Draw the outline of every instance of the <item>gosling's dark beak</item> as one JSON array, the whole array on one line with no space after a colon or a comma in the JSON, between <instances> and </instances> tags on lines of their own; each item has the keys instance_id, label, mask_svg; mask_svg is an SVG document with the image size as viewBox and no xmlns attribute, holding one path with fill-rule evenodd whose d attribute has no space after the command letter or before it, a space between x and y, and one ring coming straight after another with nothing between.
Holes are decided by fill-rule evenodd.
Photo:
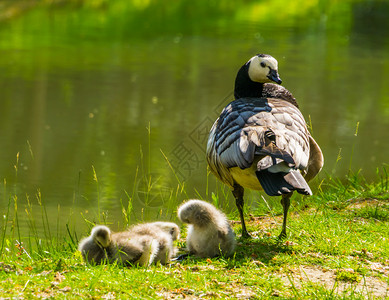
<instances>
[{"instance_id":1,"label":"gosling's dark beak","mask_svg":"<svg viewBox=\"0 0 389 300\"><path fill-rule=\"evenodd\" d=\"M278 84L281 84L282 82L282 81L279 76L276 70L272 69L270 69L270 71L268 75L267 76L268 78Z\"/></svg>"}]
</instances>

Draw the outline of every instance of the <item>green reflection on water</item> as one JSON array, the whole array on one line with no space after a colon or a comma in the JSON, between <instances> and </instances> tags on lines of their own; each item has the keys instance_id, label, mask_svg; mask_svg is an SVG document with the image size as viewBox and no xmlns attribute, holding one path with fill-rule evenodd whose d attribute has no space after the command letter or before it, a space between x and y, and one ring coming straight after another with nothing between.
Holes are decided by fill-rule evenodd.
<instances>
[{"instance_id":1,"label":"green reflection on water","mask_svg":"<svg viewBox=\"0 0 389 300\"><path fill-rule=\"evenodd\" d=\"M207 177L204 153L207 131L223 107L230 101L234 78L238 68L254 54L260 52L270 53L279 60L280 73L286 87L294 93L306 118L311 117L314 135L324 151L326 160L325 172L342 176L350 169L362 168L367 177L372 177L376 167L387 161L389 110L389 60L387 56L389 45L389 4L383 1L175 1L168 5L161 1L72 1L49 5L22 1L1 3L0 26L0 86L2 92L0 102L0 126L1 130L0 175L7 180L7 190L1 189L1 206L5 208L10 196L17 195L22 204L26 201L26 193L33 200L38 188L54 222L58 217L58 203L62 208L60 215L61 223L84 224L79 212L92 221L97 221L97 198L109 221L119 227L122 223L120 199L126 204L129 195L133 202L132 220L174 219L174 207L184 199L200 196L210 201L212 192L226 193L213 177ZM92 165L96 171L99 181L97 186L93 178ZM16 153L20 153L17 175L15 169ZM259 196L253 193L248 201L257 201ZM235 209L230 197L225 205ZM335 164L341 147L342 160ZM166 155L174 171L169 166L162 152ZM355 137L357 122L360 129Z\"/></svg>"}]
</instances>

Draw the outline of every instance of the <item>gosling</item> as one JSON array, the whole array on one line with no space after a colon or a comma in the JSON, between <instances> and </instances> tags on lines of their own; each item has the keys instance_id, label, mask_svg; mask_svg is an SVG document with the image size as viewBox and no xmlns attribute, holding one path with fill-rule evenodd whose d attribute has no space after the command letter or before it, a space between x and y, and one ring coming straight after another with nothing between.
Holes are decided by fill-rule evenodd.
<instances>
[{"instance_id":1,"label":"gosling","mask_svg":"<svg viewBox=\"0 0 389 300\"><path fill-rule=\"evenodd\" d=\"M131 227L129 230L113 234L107 226L99 225L93 228L90 236L81 240L78 248L86 261L92 264L100 264L104 262L111 263L117 262L126 265L134 265L147 266L153 263L161 262L161 264L167 263L175 253L173 245L173 235L168 232L161 229L160 225L151 225L152 223L146 223Z\"/></svg>"},{"instance_id":2,"label":"gosling","mask_svg":"<svg viewBox=\"0 0 389 300\"><path fill-rule=\"evenodd\" d=\"M168 222L155 222L151 223L147 223L135 225L129 228L129 231L135 236L148 236L153 238L158 241L158 250L155 254L153 261L155 262L159 261L161 264L165 264L169 262L173 256L177 254L177 250L173 242L179 238L180 231L178 225L174 223Z\"/></svg>"},{"instance_id":3,"label":"gosling","mask_svg":"<svg viewBox=\"0 0 389 300\"><path fill-rule=\"evenodd\" d=\"M120 262L126 265L135 264L145 254L142 247L143 243L140 241L136 241L132 239L128 232L112 233L110 229L107 226L99 225L92 228L90 236L81 240L78 248L86 261L92 264L101 264L104 262L111 263L115 262Z\"/></svg>"},{"instance_id":4,"label":"gosling","mask_svg":"<svg viewBox=\"0 0 389 300\"><path fill-rule=\"evenodd\" d=\"M172 222L163 222L159 221L157 222L150 223L148 224L156 226L158 227L164 231L168 233L172 236L172 240L175 241L180 237L180 230L178 225Z\"/></svg>"},{"instance_id":5,"label":"gosling","mask_svg":"<svg viewBox=\"0 0 389 300\"><path fill-rule=\"evenodd\" d=\"M211 204L207 202L199 200L189 200L181 205L178 210L178 216L181 221L188 224L187 237L186 242L189 253L202 258L209 257L222 256L229 257L234 253L236 245L235 235L225 215Z\"/></svg>"}]
</instances>

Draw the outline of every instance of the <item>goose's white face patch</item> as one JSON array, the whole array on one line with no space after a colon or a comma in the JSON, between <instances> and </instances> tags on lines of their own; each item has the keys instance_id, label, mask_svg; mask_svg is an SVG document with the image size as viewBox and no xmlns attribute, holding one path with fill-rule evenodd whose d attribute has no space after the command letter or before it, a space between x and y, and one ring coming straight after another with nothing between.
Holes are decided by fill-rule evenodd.
<instances>
[{"instance_id":1,"label":"goose's white face patch","mask_svg":"<svg viewBox=\"0 0 389 300\"><path fill-rule=\"evenodd\" d=\"M248 70L248 74L250 79L255 82L266 83L273 82L267 77L269 74L270 70L273 70L278 71L278 63L276 59L270 56L265 57L261 57L255 56L250 59L248 63L250 63Z\"/></svg>"}]
</instances>

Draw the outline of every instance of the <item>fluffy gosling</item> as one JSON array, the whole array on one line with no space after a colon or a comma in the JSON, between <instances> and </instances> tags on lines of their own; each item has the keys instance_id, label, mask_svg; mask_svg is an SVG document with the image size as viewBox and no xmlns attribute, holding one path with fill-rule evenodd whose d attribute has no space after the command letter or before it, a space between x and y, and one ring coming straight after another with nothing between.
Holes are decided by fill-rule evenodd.
<instances>
[{"instance_id":1,"label":"fluffy gosling","mask_svg":"<svg viewBox=\"0 0 389 300\"><path fill-rule=\"evenodd\" d=\"M100 264L104 262L111 263L117 262L126 265L138 265L143 266L158 262L163 264L167 263L175 252L173 244L174 236L178 236L179 230L177 225L178 232L173 223L163 224L166 222L158 222L159 224L148 223L136 225L125 231L116 233L112 233L107 226L99 225L93 228L90 236L81 240L78 248L87 262L94 264Z\"/></svg>"},{"instance_id":2,"label":"fluffy gosling","mask_svg":"<svg viewBox=\"0 0 389 300\"><path fill-rule=\"evenodd\" d=\"M159 261L161 264L165 264L169 262L174 255L176 254L177 250L174 246L173 242L179 237L179 227L175 223L167 222L154 222L152 223L147 223L135 225L129 228L129 231L135 236L148 236L154 238L158 243L158 251L155 252L153 257L149 257L155 262Z\"/></svg>"},{"instance_id":3,"label":"fluffy gosling","mask_svg":"<svg viewBox=\"0 0 389 300\"><path fill-rule=\"evenodd\" d=\"M235 235L225 215L211 204L207 202L199 200L189 200L181 205L178 210L178 216L181 221L188 224L187 237L186 241L188 252L202 258L209 257L213 257L221 255L226 257L230 256L234 253L236 245Z\"/></svg>"}]
</instances>

